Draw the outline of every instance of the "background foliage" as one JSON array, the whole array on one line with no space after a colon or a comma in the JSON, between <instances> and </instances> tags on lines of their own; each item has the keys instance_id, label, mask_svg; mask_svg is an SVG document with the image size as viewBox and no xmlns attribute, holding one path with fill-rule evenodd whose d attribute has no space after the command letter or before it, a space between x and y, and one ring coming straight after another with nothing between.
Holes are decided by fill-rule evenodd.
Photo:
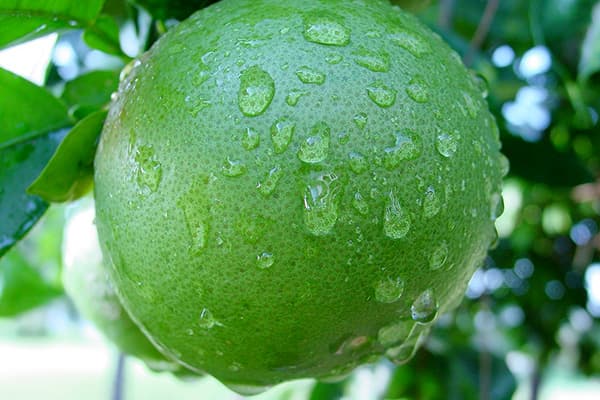
<instances>
[{"instance_id":1,"label":"background foliage","mask_svg":"<svg viewBox=\"0 0 600 400\"><path fill-rule=\"evenodd\" d=\"M372 396L389 398L510 399L519 381L526 381L531 398L538 397L540 385L555 367L565 368L577 375L596 376L600 375L600 178L600 73L600 2L589 0L441 0L432 2L406 1L423 21L440 34L487 83L489 104L500 126L504 153L510 161L510 171L504 186L505 213L498 221L499 242L472 280L464 303L454 314L441 317L425 346L408 365L397 367L383 363L388 373ZM58 34L52 59L41 86L0 68L0 301L0 318L12 318L63 296L60 280L62 210L43 219L41 228L22 240L52 204L73 201L89 191L92 184L94 150L112 92L117 88L120 71L178 20L215 1L169 1L165 0L21 1L0 0L0 49L50 34ZM311 389L310 399L336 399L353 390L349 380L334 384L318 383Z\"/></svg>"}]
</instances>

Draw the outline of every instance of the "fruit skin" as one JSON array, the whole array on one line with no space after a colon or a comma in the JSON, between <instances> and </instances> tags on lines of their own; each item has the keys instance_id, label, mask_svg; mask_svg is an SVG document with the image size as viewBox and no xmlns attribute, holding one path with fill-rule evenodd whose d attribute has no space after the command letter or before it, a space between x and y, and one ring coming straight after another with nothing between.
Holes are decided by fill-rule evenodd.
<instances>
[{"instance_id":1,"label":"fruit skin","mask_svg":"<svg viewBox=\"0 0 600 400\"><path fill-rule=\"evenodd\" d=\"M123 352L142 360L152 369L160 371L182 372L186 370L176 363L165 358L151 343L129 317L121 305L102 263L102 255L93 223L94 215L93 201L88 197L80 200L70 207L69 217L66 223L63 244L63 272L62 279L65 290L83 316L90 321L113 343Z\"/></svg>"},{"instance_id":2,"label":"fruit skin","mask_svg":"<svg viewBox=\"0 0 600 400\"><path fill-rule=\"evenodd\" d=\"M458 305L471 275L481 263L494 236L494 218L499 200L503 165L497 129L475 78L462 64L459 57L441 39L412 17L385 1L224 0L197 13L163 36L133 67L122 83L103 130L96 158L97 227L110 272L124 306L160 350L192 369L204 371L235 387L264 386L295 378L339 375L384 353L399 362L407 360L435 316ZM296 127L288 144L291 123Z\"/></svg>"}]
</instances>

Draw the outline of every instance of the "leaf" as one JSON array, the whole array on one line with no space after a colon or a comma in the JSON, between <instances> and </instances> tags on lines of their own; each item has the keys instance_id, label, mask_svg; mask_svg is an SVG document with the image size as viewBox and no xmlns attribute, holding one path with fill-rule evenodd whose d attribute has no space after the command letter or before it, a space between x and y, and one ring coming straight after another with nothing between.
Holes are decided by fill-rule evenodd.
<instances>
[{"instance_id":1,"label":"leaf","mask_svg":"<svg viewBox=\"0 0 600 400\"><path fill-rule=\"evenodd\" d=\"M53 156L40 175L26 191L31 194L37 195L49 202L62 202L75 200L85 194L91 186L93 179L93 162L97 144L97 140L102 128L107 112L102 110L88 116L79 122L67 135L61 143Z\"/></svg>"},{"instance_id":2,"label":"leaf","mask_svg":"<svg viewBox=\"0 0 600 400\"><path fill-rule=\"evenodd\" d=\"M0 260L0 317L9 317L14 316L44 304L50 300L62 294L62 290L58 287L51 285L44 280L39 272L30 265L20 253L15 249Z\"/></svg>"},{"instance_id":3,"label":"leaf","mask_svg":"<svg viewBox=\"0 0 600 400\"><path fill-rule=\"evenodd\" d=\"M97 111L107 104L110 100L111 94L117 90L119 81L119 71L108 70L104 71L93 71L78 77L66 83L61 98L66 102L70 109L70 113L78 118L82 118L89 113Z\"/></svg>"},{"instance_id":4,"label":"leaf","mask_svg":"<svg viewBox=\"0 0 600 400\"><path fill-rule=\"evenodd\" d=\"M83 34L83 39L88 46L103 51L103 52L119 56L123 54L120 46L119 35L119 28L116 22L112 17L105 15L101 15L96 21L96 23L85 30Z\"/></svg>"},{"instance_id":5,"label":"leaf","mask_svg":"<svg viewBox=\"0 0 600 400\"><path fill-rule=\"evenodd\" d=\"M586 80L593 74L600 70L600 2L594 8L592 14L592 20L586 35L582 43L580 63L579 64L579 80Z\"/></svg>"},{"instance_id":6,"label":"leaf","mask_svg":"<svg viewBox=\"0 0 600 400\"><path fill-rule=\"evenodd\" d=\"M101 10L104 0L55 0L51 1L29 0L0 0L0 48L42 36L55 31L86 27L94 20Z\"/></svg>"},{"instance_id":7,"label":"leaf","mask_svg":"<svg viewBox=\"0 0 600 400\"><path fill-rule=\"evenodd\" d=\"M0 257L7 252L9 248L25 235L46 210L47 204L39 197L27 195L25 190L43 168L68 130L63 129L71 124L64 105L45 90L7 71L0 69L0 237Z\"/></svg>"},{"instance_id":8,"label":"leaf","mask_svg":"<svg viewBox=\"0 0 600 400\"><path fill-rule=\"evenodd\" d=\"M313 388L310 396L309 400L330 400L341 399L344 394L344 388L346 384L346 380L336 383L317 382Z\"/></svg>"}]
</instances>

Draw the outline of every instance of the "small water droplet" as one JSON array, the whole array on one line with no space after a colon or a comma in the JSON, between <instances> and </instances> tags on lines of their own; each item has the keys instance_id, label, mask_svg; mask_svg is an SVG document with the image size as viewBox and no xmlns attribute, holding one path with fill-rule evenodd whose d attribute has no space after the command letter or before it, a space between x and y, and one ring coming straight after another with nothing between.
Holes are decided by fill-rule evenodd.
<instances>
[{"instance_id":1,"label":"small water droplet","mask_svg":"<svg viewBox=\"0 0 600 400\"><path fill-rule=\"evenodd\" d=\"M267 269L271 267L273 265L275 260L273 254L268 252L263 252L257 256L257 264L258 268L263 269Z\"/></svg>"},{"instance_id":2,"label":"small water droplet","mask_svg":"<svg viewBox=\"0 0 600 400\"><path fill-rule=\"evenodd\" d=\"M336 182L338 178L335 174L327 173L320 173L312 176L306 187L303 198L304 208L304 221L307 228L314 235L321 236L330 233L337 221L338 215L338 205L337 198L339 190Z\"/></svg>"},{"instance_id":3,"label":"small water droplet","mask_svg":"<svg viewBox=\"0 0 600 400\"><path fill-rule=\"evenodd\" d=\"M413 160L417 158L421 155L421 143L420 138L418 135L411 132L399 133L401 132L395 132L395 145L384 149L385 154L383 163L386 169L392 170L398 167L403 160Z\"/></svg>"},{"instance_id":4,"label":"small water droplet","mask_svg":"<svg viewBox=\"0 0 600 400\"><path fill-rule=\"evenodd\" d=\"M481 94L483 98L487 98L488 97L488 93L489 87L488 83L484 76L477 72L472 70L470 70L471 77L474 84L476 88Z\"/></svg>"},{"instance_id":5,"label":"small water droplet","mask_svg":"<svg viewBox=\"0 0 600 400\"><path fill-rule=\"evenodd\" d=\"M297 89L291 89L286 98L286 103L290 106L296 106L300 98L305 95L309 93L308 92Z\"/></svg>"},{"instance_id":6,"label":"small water droplet","mask_svg":"<svg viewBox=\"0 0 600 400\"><path fill-rule=\"evenodd\" d=\"M338 137L339 143L343 145L348 143L350 140L350 136L347 131L342 131L338 133Z\"/></svg>"},{"instance_id":7,"label":"small water droplet","mask_svg":"<svg viewBox=\"0 0 600 400\"><path fill-rule=\"evenodd\" d=\"M425 192L425 196L423 202L423 213L424 217L429 218L433 217L439 213L441 207L439 198L433 186L429 186Z\"/></svg>"},{"instance_id":8,"label":"small water droplet","mask_svg":"<svg viewBox=\"0 0 600 400\"><path fill-rule=\"evenodd\" d=\"M384 232L386 236L392 239L399 239L405 237L409 231L411 224L409 215L402 209L398 200L392 191L390 192L387 204L386 204L384 212Z\"/></svg>"},{"instance_id":9,"label":"small water droplet","mask_svg":"<svg viewBox=\"0 0 600 400\"><path fill-rule=\"evenodd\" d=\"M224 176L231 177L237 177L242 175L246 173L247 169L246 165L242 162L238 160L232 160L229 158L227 158L222 167L222 172Z\"/></svg>"},{"instance_id":10,"label":"small water droplet","mask_svg":"<svg viewBox=\"0 0 600 400\"><path fill-rule=\"evenodd\" d=\"M265 112L265 111L270 104L275 94L275 84L273 79L269 73L257 66L253 66L241 72L240 79L240 88L238 94L238 104L242 113L247 116L257 116Z\"/></svg>"},{"instance_id":11,"label":"small water droplet","mask_svg":"<svg viewBox=\"0 0 600 400\"><path fill-rule=\"evenodd\" d=\"M419 295L419 297L415 300L411 306L411 316L414 321L421 323L428 323L434 320L437 314L438 308L438 304L433 292L431 289L427 289Z\"/></svg>"},{"instance_id":12,"label":"small water droplet","mask_svg":"<svg viewBox=\"0 0 600 400\"><path fill-rule=\"evenodd\" d=\"M495 193L491 195L491 199L490 220L495 221L503 214L504 210L504 203L502 195L499 193Z\"/></svg>"},{"instance_id":13,"label":"small water droplet","mask_svg":"<svg viewBox=\"0 0 600 400\"><path fill-rule=\"evenodd\" d=\"M201 97L186 96L185 101L187 105L188 111L193 118L197 117L201 111L211 106L213 104L209 101Z\"/></svg>"},{"instance_id":14,"label":"small water droplet","mask_svg":"<svg viewBox=\"0 0 600 400\"><path fill-rule=\"evenodd\" d=\"M320 85L324 83L326 78L324 74L314 69L307 66L303 66L296 69L296 74L300 80L302 82L306 84L315 84Z\"/></svg>"},{"instance_id":15,"label":"small water droplet","mask_svg":"<svg viewBox=\"0 0 600 400\"><path fill-rule=\"evenodd\" d=\"M193 255L200 253L206 246L208 242L209 228L209 214L210 207L207 201L205 182L201 181L194 181L188 191L177 200L177 205L183 212L190 239L189 250Z\"/></svg>"},{"instance_id":16,"label":"small water droplet","mask_svg":"<svg viewBox=\"0 0 600 400\"><path fill-rule=\"evenodd\" d=\"M349 164L350 168L354 173L359 174L366 172L368 170L369 166L367 159L361 153L355 152L349 152Z\"/></svg>"},{"instance_id":17,"label":"small water droplet","mask_svg":"<svg viewBox=\"0 0 600 400\"><path fill-rule=\"evenodd\" d=\"M414 324L413 322L405 321L399 321L387 325L379 329L377 337L378 341L385 347L389 347L401 342L404 342L408 337Z\"/></svg>"},{"instance_id":18,"label":"small water droplet","mask_svg":"<svg viewBox=\"0 0 600 400\"><path fill-rule=\"evenodd\" d=\"M144 190L149 190L153 192L157 190L162 179L162 167L160 163L156 158L154 149L152 145L145 145L137 148L134 156L135 164L135 174L137 183L140 188Z\"/></svg>"},{"instance_id":19,"label":"small water droplet","mask_svg":"<svg viewBox=\"0 0 600 400\"><path fill-rule=\"evenodd\" d=\"M433 252L430 257L430 267L432 270L436 270L442 267L446 263L448 256L448 246L446 242L442 241L436 248Z\"/></svg>"},{"instance_id":20,"label":"small water droplet","mask_svg":"<svg viewBox=\"0 0 600 400\"><path fill-rule=\"evenodd\" d=\"M369 211L369 205L360 192L356 192L353 198L352 203L352 204L356 211L357 211L362 215L367 215Z\"/></svg>"},{"instance_id":21,"label":"small water droplet","mask_svg":"<svg viewBox=\"0 0 600 400\"><path fill-rule=\"evenodd\" d=\"M390 61L389 54L382 51L375 51L362 47L359 48L359 49L353 52L354 60L356 64L366 68L374 72L387 72L390 67Z\"/></svg>"},{"instance_id":22,"label":"small water droplet","mask_svg":"<svg viewBox=\"0 0 600 400\"><path fill-rule=\"evenodd\" d=\"M240 363L237 362L233 362L228 366L228 370L232 372L238 372L241 370L242 366Z\"/></svg>"},{"instance_id":23,"label":"small water droplet","mask_svg":"<svg viewBox=\"0 0 600 400\"><path fill-rule=\"evenodd\" d=\"M193 336L194 334L194 333L193 329L188 329L187 328L186 333L189 336Z\"/></svg>"},{"instance_id":24,"label":"small water droplet","mask_svg":"<svg viewBox=\"0 0 600 400\"><path fill-rule=\"evenodd\" d=\"M404 291L405 284L403 280L397 277L393 278L392 277L388 277L378 282L375 288L375 298L378 302L385 303L392 303L398 301L401 297Z\"/></svg>"},{"instance_id":25,"label":"small water droplet","mask_svg":"<svg viewBox=\"0 0 600 400\"><path fill-rule=\"evenodd\" d=\"M339 22L327 17L314 13L307 16L304 21L304 38L308 41L319 44L339 46L346 46L350 41L350 30Z\"/></svg>"},{"instance_id":26,"label":"small water droplet","mask_svg":"<svg viewBox=\"0 0 600 400\"><path fill-rule=\"evenodd\" d=\"M366 113L360 112L362 113L357 113L353 118L353 120L357 127L362 130L365 128L368 122L368 117Z\"/></svg>"},{"instance_id":27,"label":"small water droplet","mask_svg":"<svg viewBox=\"0 0 600 400\"><path fill-rule=\"evenodd\" d=\"M199 321L199 326L204 329L210 329L217 325L217 322L210 311L206 308L203 308L200 314Z\"/></svg>"},{"instance_id":28,"label":"small water droplet","mask_svg":"<svg viewBox=\"0 0 600 400\"><path fill-rule=\"evenodd\" d=\"M468 114L473 119L477 117L478 111L478 107L474 99L468 93L463 91L462 94Z\"/></svg>"},{"instance_id":29,"label":"small water droplet","mask_svg":"<svg viewBox=\"0 0 600 400\"><path fill-rule=\"evenodd\" d=\"M224 385L231 390L243 396L252 396L260 394L270 389L270 386L262 386L245 384L231 383L227 382L223 382Z\"/></svg>"},{"instance_id":30,"label":"small water droplet","mask_svg":"<svg viewBox=\"0 0 600 400\"><path fill-rule=\"evenodd\" d=\"M386 356L396 365L401 365L405 364L413 358L416 351L418 347L413 341L407 341L407 342L395 347L390 348L386 352Z\"/></svg>"},{"instance_id":31,"label":"small water droplet","mask_svg":"<svg viewBox=\"0 0 600 400\"><path fill-rule=\"evenodd\" d=\"M438 152L443 156L447 158L452 157L456 153L458 144L455 136L447 133L441 133L437 135L435 145Z\"/></svg>"},{"instance_id":32,"label":"small water droplet","mask_svg":"<svg viewBox=\"0 0 600 400\"><path fill-rule=\"evenodd\" d=\"M426 103L428 100L428 95L427 90L424 84L420 79L415 78L414 77L406 88L406 92L411 99L418 103Z\"/></svg>"},{"instance_id":33,"label":"small water droplet","mask_svg":"<svg viewBox=\"0 0 600 400\"><path fill-rule=\"evenodd\" d=\"M295 129L295 123L290 119L286 117L282 117L273 124L271 128L271 137L273 145L274 150L276 154L280 154L286 151L288 147L291 142Z\"/></svg>"},{"instance_id":34,"label":"small water droplet","mask_svg":"<svg viewBox=\"0 0 600 400\"><path fill-rule=\"evenodd\" d=\"M318 122L311 128L310 135L306 140L302 142L298 151L298 158L305 163L318 163L326 159L328 155L330 144L330 127L324 122Z\"/></svg>"},{"instance_id":35,"label":"small water droplet","mask_svg":"<svg viewBox=\"0 0 600 400\"><path fill-rule=\"evenodd\" d=\"M249 151L257 148L260 144L260 137L259 133L255 130L251 128L247 128L244 132L241 141L244 149Z\"/></svg>"},{"instance_id":36,"label":"small water droplet","mask_svg":"<svg viewBox=\"0 0 600 400\"><path fill-rule=\"evenodd\" d=\"M258 191L265 197L271 195L277 186L279 181L283 175L283 171L279 166L275 166L266 174L262 180L257 186Z\"/></svg>"},{"instance_id":37,"label":"small water droplet","mask_svg":"<svg viewBox=\"0 0 600 400\"><path fill-rule=\"evenodd\" d=\"M374 103L383 108L386 108L391 106L395 103L397 91L388 87L381 81L377 81L370 84L367 88L367 92L368 96Z\"/></svg>"},{"instance_id":38,"label":"small water droplet","mask_svg":"<svg viewBox=\"0 0 600 400\"><path fill-rule=\"evenodd\" d=\"M339 64L342 60L343 62L343 57L341 54L335 53L330 53L332 54L328 54L325 59L327 63L332 64L332 65Z\"/></svg>"},{"instance_id":39,"label":"small water droplet","mask_svg":"<svg viewBox=\"0 0 600 400\"><path fill-rule=\"evenodd\" d=\"M427 42L423 39L412 34L404 31L399 31L393 33L389 35L390 40L395 44L401 47L406 50L415 57L420 58L425 55L431 52L431 48Z\"/></svg>"},{"instance_id":40,"label":"small water droplet","mask_svg":"<svg viewBox=\"0 0 600 400\"><path fill-rule=\"evenodd\" d=\"M501 176L504 177L507 175L510 169L510 162L508 159L504 154L500 154L499 159Z\"/></svg>"},{"instance_id":41,"label":"small water droplet","mask_svg":"<svg viewBox=\"0 0 600 400\"><path fill-rule=\"evenodd\" d=\"M349 337L345 337L335 343L330 345L330 351L335 355L340 356L346 354L351 353L359 349L366 347L371 341L368 336L354 336L350 335Z\"/></svg>"}]
</instances>

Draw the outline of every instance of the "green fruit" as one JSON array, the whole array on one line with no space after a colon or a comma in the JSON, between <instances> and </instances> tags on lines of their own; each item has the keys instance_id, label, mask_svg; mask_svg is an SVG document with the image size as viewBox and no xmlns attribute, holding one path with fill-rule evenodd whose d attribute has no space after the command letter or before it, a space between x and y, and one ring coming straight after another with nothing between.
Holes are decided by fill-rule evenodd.
<instances>
[{"instance_id":1,"label":"green fruit","mask_svg":"<svg viewBox=\"0 0 600 400\"><path fill-rule=\"evenodd\" d=\"M494 221L500 201L501 178L506 165L500 153L497 126L487 107L479 80L463 66L457 54L421 23L385 0L358 1L225 0L200 11L165 35L136 63L124 79L105 124L96 157L97 226L111 274L126 309L162 351L192 369L207 372L241 392L299 377L325 378L340 375L385 353L398 363L408 360L436 316L455 307L461 300L469 278L482 261L495 236Z\"/></svg>"},{"instance_id":2,"label":"green fruit","mask_svg":"<svg viewBox=\"0 0 600 400\"><path fill-rule=\"evenodd\" d=\"M65 230L63 242L63 283L67 293L83 316L90 321L112 342L123 352L143 360L153 370L179 372L185 369L161 355L129 317L121 305L103 266L101 252L93 222L94 216L93 202L88 198L84 198L70 209L70 215L65 226Z\"/></svg>"}]
</instances>

